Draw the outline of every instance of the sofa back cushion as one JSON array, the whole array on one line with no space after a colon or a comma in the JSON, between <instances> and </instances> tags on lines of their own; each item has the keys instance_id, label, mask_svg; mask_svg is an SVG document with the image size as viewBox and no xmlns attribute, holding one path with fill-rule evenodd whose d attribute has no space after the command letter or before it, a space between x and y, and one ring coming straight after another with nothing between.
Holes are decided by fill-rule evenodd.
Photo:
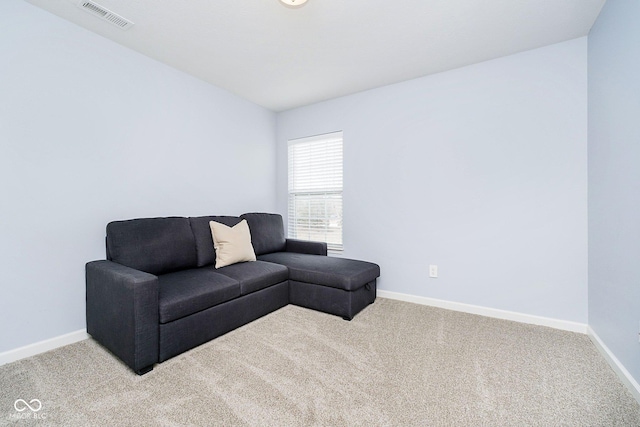
<instances>
[{"instance_id":1,"label":"sofa back cushion","mask_svg":"<svg viewBox=\"0 0 640 427\"><path fill-rule=\"evenodd\" d=\"M209 225L209 221L215 221L226 225L232 227L238 224L243 219L233 216L203 216L201 217L193 217L189 218L190 225L195 239L197 260L197 266L201 267L214 264L216 259L216 255L213 242L211 229Z\"/></svg>"},{"instance_id":2,"label":"sofa back cushion","mask_svg":"<svg viewBox=\"0 0 640 427\"><path fill-rule=\"evenodd\" d=\"M255 254L258 255L275 252L285 251L286 241L282 216L278 214L260 213L247 213L239 217L247 220L250 229L251 239Z\"/></svg>"},{"instance_id":3,"label":"sofa back cushion","mask_svg":"<svg viewBox=\"0 0 640 427\"><path fill-rule=\"evenodd\" d=\"M167 218L147 218L112 222L107 225L107 258L120 264L155 275L191 268L197 266L195 240L189 222L189 218L175 217Z\"/></svg>"}]
</instances>

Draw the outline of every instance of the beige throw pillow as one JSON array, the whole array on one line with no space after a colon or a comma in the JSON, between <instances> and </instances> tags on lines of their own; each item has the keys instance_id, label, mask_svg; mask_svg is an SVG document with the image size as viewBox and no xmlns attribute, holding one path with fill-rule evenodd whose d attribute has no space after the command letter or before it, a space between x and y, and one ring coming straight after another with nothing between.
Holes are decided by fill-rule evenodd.
<instances>
[{"instance_id":1,"label":"beige throw pillow","mask_svg":"<svg viewBox=\"0 0 640 427\"><path fill-rule=\"evenodd\" d=\"M239 262L250 261L257 261L251 241L251 236L247 221L243 219L241 222L232 227L213 221L209 222L212 234L216 256L215 267L216 269Z\"/></svg>"}]
</instances>

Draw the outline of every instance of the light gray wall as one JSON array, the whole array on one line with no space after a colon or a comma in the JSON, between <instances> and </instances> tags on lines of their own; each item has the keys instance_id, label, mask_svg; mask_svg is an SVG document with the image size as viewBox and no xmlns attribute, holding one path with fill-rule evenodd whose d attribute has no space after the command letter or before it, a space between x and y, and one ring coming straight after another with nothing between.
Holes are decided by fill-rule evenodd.
<instances>
[{"instance_id":1,"label":"light gray wall","mask_svg":"<svg viewBox=\"0 0 640 427\"><path fill-rule=\"evenodd\" d=\"M588 50L589 141L588 146L589 164L589 324L602 340L639 383L640 381L640 344L638 340L640 317L640 25L640 2L624 0L608 0L589 35Z\"/></svg>"},{"instance_id":2,"label":"light gray wall","mask_svg":"<svg viewBox=\"0 0 640 427\"><path fill-rule=\"evenodd\" d=\"M548 47L308 106L278 114L278 210L285 215L287 202L287 140L339 130L344 130L344 256L374 261L381 265L380 289L584 323L587 319L587 81L586 68L587 38L581 38ZM427 279L428 264L439 265L439 279Z\"/></svg>"},{"instance_id":3,"label":"light gray wall","mask_svg":"<svg viewBox=\"0 0 640 427\"><path fill-rule=\"evenodd\" d=\"M21 1L3 0L0 4L0 180L2 188L0 240L0 352L85 328L84 262L104 258L104 228L109 220L148 216L230 214L259 210L272 211L275 207L275 114L116 44Z\"/></svg>"}]
</instances>

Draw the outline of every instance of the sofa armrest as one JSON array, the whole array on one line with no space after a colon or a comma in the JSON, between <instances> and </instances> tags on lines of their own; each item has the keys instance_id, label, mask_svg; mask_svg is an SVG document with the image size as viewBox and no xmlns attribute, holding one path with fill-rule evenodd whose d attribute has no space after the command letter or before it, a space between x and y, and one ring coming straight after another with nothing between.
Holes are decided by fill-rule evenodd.
<instances>
[{"instance_id":1,"label":"sofa armrest","mask_svg":"<svg viewBox=\"0 0 640 427\"><path fill-rule=\"evenodd\" d=\"M285 252L293 252L297 253L306 254L320 255L327 256L327 243L294 239L286 239L286 245Z\"/></svg>"},{"instance_id":2,"label":"sofa armrest","mask_svg":"<svg viewBox=\"0 0 640 427\"><path fill-rule=\"evenodd\" d=\"M146 373L153 368L153 364L158 362L159 321L158 308L158 277L111 261L94 261L86 264L86 310L87 332L94 338L122 360L138 374Z\"/></svg>"}]
</instances>

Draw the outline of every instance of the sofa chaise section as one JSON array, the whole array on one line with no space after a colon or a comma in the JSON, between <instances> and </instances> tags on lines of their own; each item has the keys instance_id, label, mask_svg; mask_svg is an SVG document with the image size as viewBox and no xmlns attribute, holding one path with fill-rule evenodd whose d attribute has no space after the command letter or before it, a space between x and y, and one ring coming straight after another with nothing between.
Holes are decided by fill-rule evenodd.
<instances>
[{"instance_id":1,"label":"sofa chaise section","mask_svg":"<svg viewBox=\"0 0 640 427\"><path fill-rule=\"evenodd\" d=\"M375 301L376 295L376 279L380 274L379 266L375 264L356 260L333 257L324 257L317 255L282 252L259 255L259 260L286 265L289 270L289 293L290 303L343 317L346 320L351 320L359 312L367 306Z\"/></svg>"},{"instance_id":2,"label":"sofa chaise section","mask_svg":"<svg viewBox=\"0 0 640 427\"><path fill-rule=\"evenodd\" d=\"M381 271L377 264L363 261L327 256L327 243L308 242L284 238L284 225L282 217L276 214L252 213L240 216L247 220L251 231L252 244L259 260L286 266L289 271L289 303L343 317L346 320L351 320L360 311L376 300L376 280Z\"/></svg>"}]
</instances>

